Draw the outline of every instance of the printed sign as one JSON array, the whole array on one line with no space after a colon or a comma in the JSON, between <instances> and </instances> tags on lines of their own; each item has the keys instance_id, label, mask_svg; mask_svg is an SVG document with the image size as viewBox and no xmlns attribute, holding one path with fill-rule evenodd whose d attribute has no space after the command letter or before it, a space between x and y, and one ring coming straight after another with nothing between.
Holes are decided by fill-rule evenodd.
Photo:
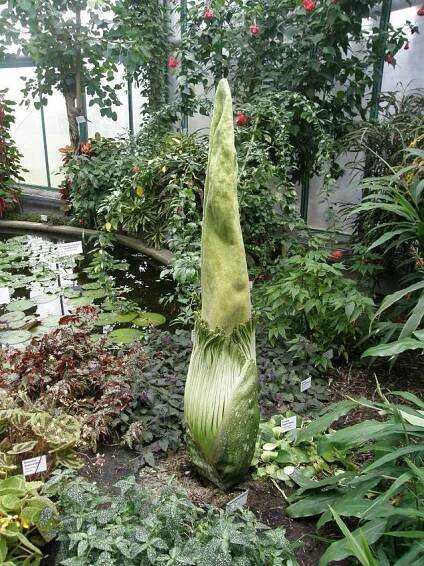
<instances>
[{"instance_id":1,"label":"printed sign","mask_svg":"<svg viewBox=\"0 0 424 566\"><path fill-rule=\"evenodd\" d=\"M47 470L47 465L46 454L41 456L32 458L24 460L22 462L23 475L26 476L42 472Z\"/></svg>"},{"instance_id":2,"label":"printed sign","mask_svg":"<svg viewBox=\"0 0 424 566\"><path fill-rule=\"evenodd\" d=\"M297 420L297 416L293 416L281 420L281 432L285 432L296 429Z\"/></svg>"},{"instance_id":3,"label":"printed sign","mask_svg":"<svg viewBox=\"0 0 424 566\"><path fill-rule=\"evenodd\" d=\"M229 502L228 502L226 506L226 510L231 512L236 510L246 505L248 496L248 490L246 490L246 491L242 493Z\"/></svg>"},{"instance_id":4,"label":"printed sign","mask_svg":"<svg viewBox=\"0 0 424 566\"><path fill-rule=\"evenodd\" d=\"M42 215L41 213L40 218L42 222L47 222L48 220L48 216L43 214Z\"/></svg>"},{"instance_id":5,"label":"printed sign","mask_svg":"<svg viewBox=\"0 0 424 566\"><path fill-rule=\"evenodd\" d=\"M64 257L78 255L83 253L82 245L82 241L75 241L77 242L63 243L57 245L57 253L59 257Z\"/></svg>"},{"instance_id":6,"label":"printed sign","mask_svg":"<svg viewBox=\"0 0 424 566\"><path fill-rule=\"evenodd\" d=\"M82 124L87 122L86 118L84 116L80 115L81 116L76 116L76 120L77 124Z\"/></svg>"},{"instance_id":7,"label":"printed sign","mask_svg":"<svg viewBox=\"0 0 424 566\"><path fill-rule=\"evenodd\" d=\"M2 287L4 288L0 288L0 304L6 304L10 303L10 293L8 288L6 287Z\"/></svg>"},{"instance_id":8,"label":"printed sign","mask_svg":"<svg viewBox=\"0 0 424 566\"><path fill-rule=\"evenodd\" d=\"M300 382L300 391L303 392L310 388L311 386L311 377L308 378Z\"/></svg>"}]
</instances>

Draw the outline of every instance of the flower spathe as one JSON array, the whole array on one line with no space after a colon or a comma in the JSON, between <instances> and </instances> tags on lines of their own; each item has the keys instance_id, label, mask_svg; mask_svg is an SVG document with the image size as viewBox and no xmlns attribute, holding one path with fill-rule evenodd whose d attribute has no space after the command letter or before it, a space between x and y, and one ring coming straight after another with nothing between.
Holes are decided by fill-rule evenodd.
<instances>
[{"instance_id":1,"label":"flower spathe","mask_svg":"<svg viewBox=\"0 0 424 566\"><path fill-rule=\"evenodd\" d=\"M255 338L254 325L251 316L250 289L237 200L237 162L234 141L234 127L231 94L228 82L223 78L217 87L210 137L210 144L204 196L204 208L202 228L202 265L201 273L202 305L200 315L195 325L193 345L184 396L184 409L187 426L187 444L194 464L200 473L222 488L226 488L241 480L249 468L254 450L259 423L258 384L255 356Z\"/></svg>"}]
</instances>

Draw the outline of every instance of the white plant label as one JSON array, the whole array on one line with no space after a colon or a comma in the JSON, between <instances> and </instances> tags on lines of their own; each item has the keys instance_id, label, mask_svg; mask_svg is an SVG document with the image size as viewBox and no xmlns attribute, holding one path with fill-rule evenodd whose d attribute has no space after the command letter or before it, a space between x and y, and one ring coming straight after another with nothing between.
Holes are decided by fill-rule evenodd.
<instances>
[{"instance_id":1,"label":"white plant label","mask_svg":"<svg viewBox=\"0 0 424 566\"><path fill-rule=\"evenodd\" d=\"M77 124L82 124L87 122L86 118L84 116L80 115L81 116L76 116L76 120Z\"/></svg>"},{"instance_id":2,"label":"white plant label","mask_svg":"<svg viewBox=\"0 0 424 566\"><path fill-rule=\"evenodd\" d=\"M296 429L297 422L297 418L296 416L292 416L281 420L281 432L285 432Z\"/></svg>"},{"instance_id":3,"label":"white plant label","mask_svg":"<svg viewBox=\"0 0 424 566\"><path fill-rule=\"evenodd\" d=\"M245 491L227 503L226 508L226 510L231 512L236 510L246 505L248 496L248 490Z\"/></svg>"},{"instance_id":4,"label":"white plant label","mask_svg":"<svg viewBox=\"0 0 424 566\"><path fill-rule=\"evenodd\" d=\"M311 386L311 377L308 378L300 382L300 391L303 392L310 388Z\"/></svg>"},{"instance_id":5,"label":"white plant label","mask_svg":"<svg viewBox=\"0 0 424 566\"><path fill-rule=\"evenodd\" d=\"M75 242L71 242L67 243L57 244L57 253L59 257L66 257L70 256L79 255L83 253L82 243L80 240Z\"/></svg>"},{"instance_id":6,"label":"white plant label","mask_svg":"<svg viewBox=\"0 0 424 566\"><path fill-rule=\"evenodd\" d=\"M0 288L0 304L6 304L10 303L10 293L8 288L7 287L4 287Z\"/></svg>"},{"instance_id":7,"label":"white plant label","mask_svg":"<svg viewBox=\"0 0 424 566\"><path fill-rule=\"evenodd\" d=\"M43 214L42 215L41 213L40 218L42 222L47 222L48 220L48 216Z\"/></svg>"},{"instance_id":8,"label":"white plant label","mask_svg":"<svg viewBox=\"0 0 424 566\"><path fill-rule=\"evenodd\" d=\"M26 476L42 472L47 470L47 462L46 455L40 456L24 460L22 462L23 475Z\"/></svg>"}]
</instances>

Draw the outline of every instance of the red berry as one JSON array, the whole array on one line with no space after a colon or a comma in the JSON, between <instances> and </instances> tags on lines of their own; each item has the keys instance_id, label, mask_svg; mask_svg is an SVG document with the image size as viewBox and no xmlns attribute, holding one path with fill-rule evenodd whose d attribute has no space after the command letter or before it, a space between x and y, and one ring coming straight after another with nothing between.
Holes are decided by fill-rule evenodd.
<instances>
[{"instance_id":1,"label":"red berry","mask_svg":"<svg viewBox=\"0 0 424 566\"><path fill-rule=\"evenodd\" d=\"M173 69L177 68L178 64L178 63L177 59L173 56L169 56L168 60L167 65L169 69Z\"/></svg>"},{"instance_id":2,"label":"red berry","mask_svg":"<svg viewBox=\"0 0 424 566\"><path fill-rule=\"evenodd\" d=\"M208 21L212 20L214 16L214 12L211 8L207 7L204 11L203 14L203 18Z\"/></svg>"},{"instance_id":3,"label":"red berry","mask_svg":"<svg viewBox=\"0 0 424 566\"><path fill-rule=\"evenodd\" d=\"M328 257L329 260L335 262L341 261L343 259L344 255L343 251L339 249L334 249L336 250L332 250Z\"/></svg>"},{"instance_id":4,"label":"red berry","mask_svg":"<svg viewBox=\"0 0 424 566\"><path fill-rule=\"evenodd\" d=\"M388 52L386 56L386 62L394 67L396 66L396 59L392 53L390 52Z\"/></svg>"},{"instance_id":5,"label":"red berry","mask_svg":"<svg viewBox=\"0 0 424 566\"><path fill-rule=\"evenodd\" d=\"M316 4L314 0L303 0L303 8L309 13L313 12L316 8Z\"/></svg>"},{"instance_id":6,"label":"red berry","mask_svg":"<svg viewBox=\"0 0 424 566\"><path fill-rule=\"evenodd\" d=\"M254 23L249 27L249 31L252 35L256 35L260 33L260 29L258 25L255 23Z\"/></svg>"},{"instance_id":7,"label":"red berry","mask_svg":"<svg viewBox=\"0 0 424 566\"><path fill-rule=\"evenodd\" d=\"M249 117L245 114L242 112L237 112L236 115L236 121L235 119L236 126L241 127L245 126L248 122L249 121Z\"/></svg>"},{"instance_id":8,"label":"red berry","mask_svg":"<svg viewBox=\"0 0 424 566\"><path fill-rule=\"evenodd\" d=\"M424 16L424 5L418 10L417 15L420 16Z\"/></svg>"}]
</instances>

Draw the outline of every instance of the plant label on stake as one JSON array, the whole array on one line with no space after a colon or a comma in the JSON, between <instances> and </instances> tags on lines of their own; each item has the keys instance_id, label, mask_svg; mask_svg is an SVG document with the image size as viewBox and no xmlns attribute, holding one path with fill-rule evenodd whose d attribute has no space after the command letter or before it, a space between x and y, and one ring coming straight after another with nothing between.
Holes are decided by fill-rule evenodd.
<instances>
[{"instance_id":1,"label":"plant label on stake","mask_svg":"<svg viewBox=\"0 0 424 566\"><path fill-rule=\"evenodd\" d=\"M77 241L73 242L57 244L57 253L58 257L65 257L83 254L82 241Z\"/></svg>"},{"instance_id":2,"label":"plant label on stake","mask_svg":"<svg viewBox=\"0 0 424 566\"><path fill-rule=\"evenodd\" d=\"M232 512L246 505L248 496L248 490L246 490L246 491L237 496L229 502L227 503L226 508L227 511Z\"/></svg>"},{"instance_id":3,"label":"plant label on stake","mask_svg":"<svg viewBox=\"0 0 424 566\"><path fill-rule=\"evenodd\" d=\"M26 476L31 475L36 473L40 473L47 470L47 464L46 455L40 456L28 459L22 461L22 465L23 475Z\"/></svg>"},{"instance_id":4,"label":"plant label on stake","mask_svg":"<svg viewBox=\"0 0 424 566\"><path fill-rule=\"evenodd\" d=\"M311 377L308 377L308 378L300 382L300 391L303 392L310 388L311 386Z\"/></svg>"},{"instance_id":5,"label":"plant label on stake","mask_svg":"<svg viewBox=\"0 0 424 566\"><path fill-rule=\"evenodd\" d=\"M40 218L42 222L47 222L48 220L48 216L43 214L42 215L41 213Z\"/></svg>"},{"instance_id":6,"label":"plant label on stake","mask_svg":"<svg viewBox=\"0 0 424 566\"><path fill-rule=\"evenodd\" d=\"M288 432L288 431L296 429L297 423L297 418L296 416L292 416L281 420L281 432Z\"/></svg>"},{"instance_id":7,"label":"plant label on stake","mask_svg":"<svg viewBox=\"0 0 424 566\"><path fill-rule=\"evenodd\" d=\"M10 303L10 293L8 288L6 287L1 287L0 290L0 304L6 304Z\"/></svg>"}]
</instances>

